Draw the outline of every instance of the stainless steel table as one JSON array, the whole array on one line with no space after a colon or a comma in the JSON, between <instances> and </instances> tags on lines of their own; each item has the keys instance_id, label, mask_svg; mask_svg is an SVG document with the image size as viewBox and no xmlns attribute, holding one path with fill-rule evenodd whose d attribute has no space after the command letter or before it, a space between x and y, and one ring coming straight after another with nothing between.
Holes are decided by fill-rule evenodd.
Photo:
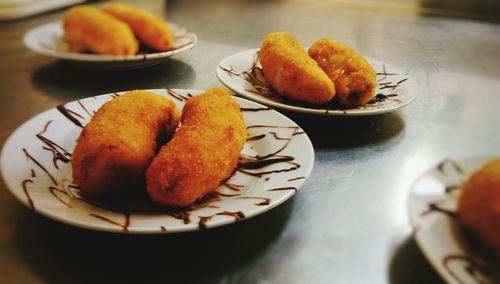
<instances>
[{"instance_id":1,"label":"stainless steel table","mask_svg":"<svg viewBox=\"0 0 500 284\"><path fill-rule=\"evenodd\" d=\"M4 184L0 182L0 283L156 283L160 282L191 283L437 283L441 281L416 245L409 222L407 200L411 185L422 172L445 158L482 155L500 155L500 28L496 14L483 18L474 14L453 13L420 6L415 0L399 6L393 1L373 3L362 1L220 1L152 1L134 2L194 31L200 42L191 50L150 69L122 72L95 72L76 68L70 64L36 54L23 47L22 36L29 29L61 18L63 11L57 11L26 19L0 24L0 145L24 121L38 113L64 102L109 92L140 88L181 88L202 89L221 85L215 77L215 67L220 60L233 53L258 47L263 36L272 31L291 31L305 46L322 36L331 37L351 46L363 54L403 68L417 81L419 95L415 102L400 111L378 116L343 119L324 118L283 112L305 129L314 144L316 157L313 172L306 184L292 199L267 213L232 225L201 232L166 235L122 235L89 231L57 223L33 212L16 201Z\"/></svg>"}]
</instances>

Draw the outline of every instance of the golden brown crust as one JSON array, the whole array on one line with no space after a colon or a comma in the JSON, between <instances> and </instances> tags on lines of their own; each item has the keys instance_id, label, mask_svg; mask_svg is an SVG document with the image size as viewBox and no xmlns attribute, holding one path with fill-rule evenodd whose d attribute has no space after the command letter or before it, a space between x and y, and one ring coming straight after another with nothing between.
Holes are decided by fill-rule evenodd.
<instances>
[{"instance_id":1,"label":"golden brown crust","mask_svg":"<svg viewBox=\"0 0 500 284\"><path fill-rule=\"evenodd\" d=\"M322 38L313 44L308 51L309 56L316 61L334 83L336 90L336 98L342 105L352 107L365 105L369 100L375 96L376 84L376 73L369 63L362 56L352 49L346 46L327 38Z\"/></svg>"},{"instance_id":2,"label":"golden brown crust","mask_svg":"<svg viewBox=\"0 0 500 284\"><path fill-rule=\"evenodd\" d=\"M147 171L146 176L148 193L153 201L167 206L180 207L188 206L208 193L216 190L221 181L229 177L237 165L240 152L246 140L246 129L239 105L227 92L219 88L213 88L208 90L203 94L192 98L188 100L183 110L181 125L170 142L163 146Z\"/></svg>"},{"instance_id":3,"label":"golden brown crust","mask_svg":"<svg viewBox=\"0 0 500 284\"><path fill-rule=\"evenodd\" d=\"M464 226L472 231L500 257L500 158L489 163L473 174L466 182L463 187L459 200L457 213L459 220Z\"/></svg>"},{"instance_id":4,"label":"golden brown crust","mask_svg":"<svg viewBox=\"0 0 500 284\"><path fill-rule=\"evenodd\" d=\"M147 11L143 10L121 3L109 3L102 6L102 11L129 25L138 39L148 46L159 51L167 51L173 48L174 39L172 31L168 24L163 20Z\"/></svg>"},{"instance_id":5,"label":"golden brown crust","mask_svg":"<svg viewBox=\"0 0 500 284\"><path fill-rule=\"evenodd\" d=\"M71 45L82 46L91 51L98 54L123 55L131 55L136 53L138 49L138 44L131 29L124 23L90 6L82 5L69 9L65 14L63 20L63 28L65 37Z\"/></svg>"},{"instance_id":6,"label":"golden brown crust","mask_svg":"<svg viewBox=\"0 0 500 284\"><path fill-rule=\"evenodd\" d=\"M99 109L82 131L72 155L73 180L79 187L83 196L96 197L114 195L123 195L134 191L144 186L144 175L147 168L153 159L157 148L157 141L167 135L172 134L179 122L180 113L173 102L159 95L144 91L137 91L129 92L106 103Z\"/></svg>"},{"instance_id":7,"label":"golden brown crust","mask_svg":"<svg viewBox=\"0 0 500 284\"><path fill-rule=\"evenodd\" d=\"M313 104L324 104L331 100L335 95L335 88L333 83L315 61L310 58L301 45L294 37L287 33L281 32L275 32L267 35L264 39L261 46L259 54L259 59L262 66L264 77L279 94L288 98Z\"/></svg>"}]
</instances>

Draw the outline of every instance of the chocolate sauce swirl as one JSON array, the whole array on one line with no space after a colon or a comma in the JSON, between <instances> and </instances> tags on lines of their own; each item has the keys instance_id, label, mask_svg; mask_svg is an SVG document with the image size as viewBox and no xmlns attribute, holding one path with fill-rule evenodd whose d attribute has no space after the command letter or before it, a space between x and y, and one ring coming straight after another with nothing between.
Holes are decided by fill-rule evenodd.
<instances>
[{"instance_id":1,"label":"chocolate sauce swirl","mask_svg":"<svg viewBox=\"0 0 500 284\"><path fill-rule=\"evenodd\" d=\"M66 150L62 147L53 141L42 135L47 132L48 126L52 123L52 119L45 124L45 125L42 131L37 134L36 135L36 136L40 141L46 145L47 146L41 147L44 149L50 151L53 155L53 159L52 159L54 167L59 170L58 164L57 166L57 161L62 161L60 162L66 163L70 162L71 153Z\"/></svg>"},{"instance_id":2,"label":"chocolate sauce swirl","mask_svg":"<svg viewBox=\"0 0 500 284\"><path fill-rule=\"evenodd\" d=\"M257 51L253 58L252 63L249 69L238 73L232 66L227 67L219 66L220 69L227 73L230 77L235 76L245 81L252 88L244 90L251 93L276 102L303 107L319 109L324 109L324 113L327 115L332 111L343 111L344 114L347 114L346 110L339 103L334 101L320 106L308 104L286 98L278 94L270 87L263 74L263 71L259 63L259 51ZM378 85L379 85L379 90L395 90L402 84L408 80L408 77L400 80L394 83L390 81L384 82L391 76L401 76L402 74L387 72L385 64L382 67L382 71L376 73ZM387 101L392 101L397 103L401 103L401 101L395 98L398 94L394 93L389 95L381 94L368 102L366 106L357 107L361 109L377 104L381 104Z\"/></svg>"},{"instance_id":3,"label":"chocolate sauce swirl","mask_svg":"<svg viewBox=\"0 0 500 284\"><path fill-rule=\"evenodd\" d=\"M22 187L28 201L28 203L31 209L34 210L35 210L34 202L33 201L29 193L27 186L28 183L33 183L33 180L29 179L27 179L22 181Z\"/></svg>"},{"instance_id":4,"label":"chocolate sauce swirl","mask_svg":"<svg viewBox=\"0 0 500 284\"><path fill-rule=\"evenodd\" d=\"M386 70L386 68L385 63L382 67L382 71L381 72L377 72L376 75L377 76L382 76L382 78L379 78L378 81L382 81L386 79L387 79L388 76L400 75L396 73L388 73Z\"/></svg>"},{"instance_id":5,"label":"chocolate sauce swirl","mask_svg":"<svg viewBox=\"0 0 500 284\"><path fill-rule=\"evenodd\" d=\"M90 118L91 116L92 118L93 114L89 112L87 108L85 107L81 101L82 100L77 100L78 103L83 110L87 113ZM115 93L117 97L118 95L119 97L119 95Z\"/></svg>"},{"instance_id":6,"label":"chocolate sauce swirl","mask_svg":"<svg viewBox=\"0 0 500 284\"><path fill-rule=\"evenodd\" d=\"M36 159L25 149L27 148L22 148L22 150L27 158L36 164L40 169L46 173L49 178L50 178L54 185L58 185L58 183L56 180L48 170Z\"/></svg>"},{"instance_id":7,"label":"chocolate sauce swirl","mask_svg":"<svg viewBox=\"0 0 500 284\"><path fill-rule=\"evenodd\" d=\"M228 211L225 211L221 212L215 214L217 215L221 215L230 216L235 218L235 221L239 221L245 218L245 216L243 212L239 211L233 212Z\"/></svg>"},{"instance_id":8,"label":"chocolate sauce swirl","mask_svg":"<svg viewBox=\"0 0 500 284\"><path fill-rule=\"evenodd\" d=\"M260 140L266 137L266 135L264 134L260 134L262 135L258 135L247 138L246 142L247 141L248 142L253 141Z\"/></svg>"},{"instance_id":9,"label":"chocolate sauce swirl","mask_svg":"<svg viewBox=\"0 0 500 284\"><path fill-rule=\"evenodd\" d=\"M255 157L240 157L239 161L238 162L238 169L260 169L265 167L271 165L278 163L293 161L295 157L289 156L270 156L272 157L267 157L263 159L259 159L258 157L254 158Z\"/></svg>"},{"instance_id":10,"label":"chocolate sauce swirl","mask_svg":"<svg viewBox=\"0 0 500 284\"><path fill-rule=\"evenodd\" d=\"M448 201L453 198L451 194L460 189L462 185L458 184L454 184L452 185L447 185L444 190L446 197L443 199L432 202L428 204L429 209L421 213L422 216L428 214L432 212L438 212L446 214L451 217L455 219L457 213L452 210L444 208L442 204ZM450 159L446 159L441 162L436 167L440 174L446 176L453 173L447 169L452 169L454 173L461 175L465 174L461 167L456 161Z\"/></svg>"},{"instance_id":11,"label":"chocolate sauce swirl","mask_svg":"<svg viewBox=\"0 0 500 284\"><path fill-rule=\"evenodd\" d=\"M200 216L199 219L198 225L200 230L204 230L208 228L207 226L207 222L215 215L212 215L208 216Z\"/></svg>"},{"instance_id":12,"label":"chocolate sauce swirl","mask_svg":"<svg viewBox=\"0 0 500 284\"><path fill-rule=\"evenodd\" d=\"M276 170L263 171L259 172L253 172L239 168L238 171L245 174L252 176L259 177L259 178L264 176L268 174L278 173L285 172L293 171L301 167L300 166L300 165L296 163L289 162L292 166L288 168L284 168Z\"/></svg>"},{"instance_id":13,"label":"chocolate sauce swirl","mask_svg":"<svg viewBox=\"0 0 500 284\"><path fill-rule=\"evenodd\" d=\"M60 197L57 193L61 193L67 195L68 197L68 193L65 191L53 186L49 186L49 192L58 200L63 204L69 208L72 208L72 206L67 202Z\"/></svg>"},{"instance_id":14,"label":"chocolate sauce swirl","mask_svg":"<svg viewBox=\"0 0 500 284\"><path fill-rule=\"evenodd\" d=\"M300 165L294 162L295 158L291 156L279 155L283 150L287 148L294 136L304 133L302 129L297 126L285 126L263 125L252 125L247 127L247 129L261 128L268 129L268 133L273 139L287 141L284 145L273 152L260 156L259 155L253 156L242 154L240 156L237 167L237 171L249 175L257 177L261 177L268 174L291 171L298 169ZM288 167L275 170L261 171L255 171L278 163L283 163L289 166ZM280 137L275 131L271 131L271 129L289 129L293 130L292 134L288 137ZM265 138L267 134L263 134L251 137L248 139L252 141Z\"/></svg>"},{"instance_id":15,"label":"chocolate sauce swirl","mask_svg":"<svg viewBox=\"0 0 500 284\"><path fill-rule=\"evenodd\" d=\"M408 80L408 78L406 78L401 80L395 83L397 84L395 85L399 85Z\"/></svg>"},{"instance_id":16,"label":"chocolate sauce swirl","mask_svg":"<svg viewBox=\"0 0 500 284\"><path fill-rule=\"evenodd\" d=\"M432 212L438 212L446 214L451 217L454 218L455 218L457 214L454 211L446 209L440 206L440 202L438 201L439 202L434 202L429 204L428 207L429 207L428 210L423 212L422 215L425 215Z\"/></svg>"},{"instance_id":17,"label":"chocolate sauce swirl","mask_svg":"<svg viewBox=\"0 0 500 284\"><path fill-rule=\"evenodd\" d=\"M76 112L73 111L69 109L64 105L59 105L55 108L68 119L72 122L77 126L81 128L83 128L83 126L81 122L79 121L77 117L83 119L83 116L82 116Z\"/></svg>"},{"instance_id":18,"label":"chocolate sauce swirl","mask_svg":"<svg viewBox=\"0 0 500 284\"><path fill-rule=\"evenodd\" d=\"M287 148L291 140L297 135L304 134L303 130L296 126L251 125L246 129L254 129L259 128L266 129L267 133L254 136L247 139L247 141L255 141L267 138L285 142L283 146L271 153L259 156L242 155L233 175L238 171L256 177L282 172L292 171L300 167L294 157L280 154L283 150ZM47 167L30 154L27 149L22 148L26 158L44 172L53 183L46 188L54 198L69 208L73 206L67 199L74 199L96 206L124 216L124 222L117 221L115 217L110 218L96 213L89 213L92 217L121 228L125 231L129 230L131 214L126 211L117 209L115 204L102 203L95 200L90 200L80 196L78 192L72 193L70 188L78 189L77 185L65 184L64 180L60 181L56 180ZM185 225L191 223L191 216L193 211L202 208L220 208L213 203L224 197L246 200L255 200L254 206L268 206L271 202L271 198L255 196L243 196L239 193L233 194L216 192L207 195L191 206L178 210L170 210L166 213L174 218L182 220ZM47 137L48 128L54 123L50 119L39 133L34 136L43 143L42 149L52 153L52 162L55 169L59 169L60 163L69 163L71 159L71 153L55 142ZM221 211L208 216L200 216L198 224L200 229L207 228L207 222L215 216L232 216L236 222L246 217L242 211L234 211ZM70 109L65 105L61 105L56 108L69 120L79 127L83 127L83 120L84 116ZM28 186L34 182L29 178L22 181L22 186L30 207L34 210L35 205L30 195ZM242 191L246 185L240 185L228 182L231 177L220 184L234 191ZM182 101L188 100L192 94L182 95L168 88L167 93L175 99ZM241 108L241 112L253 112L268 111L273 109L266 107ZM92 117L95 112L91 113L82 102L77 101L84 115ZM275 131L277 129L289 129L293 132L287 137L282 135ZM298 190L294 187L269 188L269 191L288 190ZM282 168L266 170L267 166L283 164ZM36 177L37 173L34 169L30 169L31 178ZM112 93L111 98L119 97L119 93ZM168 227L160 226L160 230L167 231ZM306 177L299 177L288 180L292 181ZM266 177L267 182L270 177Z\"/></svg>"},{"instance_id":19,"label":"chocolate sauce swirl","mask_svg":"<svg viewBox=\"0 0 500 284\"><path fill-rule=\"evenodd\" d=\"M391 82L383 82L385 83L380 83L378 84L382 87L379 87L380 90L387 89L395 90L399 85L400 84L395 83L395 84Z\"/></svg>"},{"instance_id":20,"label":"chocolate sauce swirl","mask_svg":"<svg viewBox=\"0 0 500 284\"><path fill-rule=\"evenodd\" d=\"M292 137L296 135L303 134L303 130L296 126L279 126L259 125L250 125L252 126L247 126L247 131L248 129L257 128L284 128L293 129L293 131L292 135L288 138L279 138L275 132L269 132L270 134L274 136L275 139L280 140L286 140L287 142L280 148L276 151L266 155L262 156L255 156L255 158L259 160L263 160L269 158L278 154L288 147L289 144L292 139Z\"/></svg>"},{"instance_id":21,"label":"chocolate sauce swirl","mask_svg":"<svg viewBox=\"0 0 500 284\"><path fill-rule=\"evenodd\" d=\"M210 220L215 216L218 215L224 215L234 217L236 222L239 221L245 217L244 213L240 211L232 212L228 211L224 211L212 215L206 216L200 216L199 219L198 225L200 230L203 230L208 228L207 223Z\"/></svg>"},{"instance_id":22,"label":"chocolate sauce swirl","mask_svg":"<svg viewBox=\"0 0 500 284\"><path fill-rule=\"evenodd\" d=\"M295 187L280 187L276 188L269 189L266 191L279 191L292 190L296 192L299 190Z\"/></svg>"},{"instance_id":23,"label":"chocolate sauce swirl","mask_svg":"<svg viewBox=\"0 0 500 284\"><path fill-rule=\"evenodd\" d=\"M484 277L483 272L487 271L488 268L485 262L478 258L475 259L471 257L460 255L450 255L442 258L442 263L445 268L450 275L459 283L467 284L466 280L461 278L452 268L452 266L460 269L463 271L478 283L490 283ZM454 266L454 262L456 265Z\"/></svg>"},{"instance_id":24,"label":"chocolate sauce swirl","mask_svg":"<svg viewBox=\"0 0 500 284\"><path fill-rule=\"evenodd\" d=\"M374 98L367 102L367 104L371 104L380 103L384 101L389 98L392 98L397 96L397 94L391 94L385 95L381 93L378 93ZM398 102L402 102L401 101L397 99L392 99Z\"/></svg>"},{"instance_id":25,"label":"chocolate sauce swirl","mask_svg":"<svg viewBox=\"0 0 500 284\"><path fill-rule=\"evenodd\" d=\"M122 224L118 222L104 216L97 214L93 213L89 213L89 215L96 218L111 224L121 227L123 231L128 231L128 229L130 225L130 214L125 214L125 219L124 224Z\"/></svg>"},{"instance_id":26,"label":"chocolate sauce swirl","mask_svg":"<svg viewBox=\"0 0 500 284\"><path fill-rule=\"evenodd\" d=\"M271 200L270 198L259 197L247 196L243 196L241 197L237 197L237 199L254 199L261 200L261 202L255 203L253 204L260 206L269 205Z\"/></svg>"},{"instance_id":27,"label":"chocolate sauce swirl","mask_svg":"<svg viewBox=\"0 0 500 284\"><path fill-rule=\"evenodd\" d=\"M191 94L183 95L177 92L172 89L168 88L166 88L167 93L172 97L180 101L186 101L190 98L193 96Z\"/></svg>"},{"instance_id":28,"label":"chocolate sauce swirl","mask_svg":"<svg viewBox=\"0 0 500 284\"><path fill-rule=\"evenodd\" d=\"M178 211L167 213L171 216L177 219L178 219L182 220L184 224L189 224L191 221L190 215L190 211L186 210L180 210L182 211Z\"/></svg>"},{"instance_id":29,"label":"chocolate sauce swirl","mask_svg":"<svg viewBox=\"0 0 500 284\"><path fill-rule=\"evenodd\" d=\"M447 186L445 189L445 193L449 194L450 193L457 190L461 189L463 187L460 185L449 185L451 186Z\"/></svg>"},{"instance_id":30,"label":"chocolate sauce swirl","mask_svg":"<svg viewBox=\"0 0 500 284\"><path fill-rule=\"evenodd\" d=\"M459 164L455 161L450 159L447 159L443 161L437 166L438 171L445 175L447 174L445 168L446 170L446 166L449 165L455 170L455 172L461 175L464 175L464 171L461 168Z\"/></svg>"},{"instance_id":31,"label":"chocolate sauce swirl","mask_svg":"<svg viewBox=\"0 0 500 284\"><path fill-rule=\"evenodd\" d=\"M191 223L191 212L197 209L209 207L214 208L218 208L220 207L210 204L221 200L221 193L217 192L213 192L206 195L199 200L195 203L185 208L177 209L173 209L169 212L167 214L177 219L181 219L185 225Z\"/></svg>"},{"instance_id":32,"label":"chocolate sauce swirl","mask_svg":"<svg viewBox=\"0 0 500 284\"><path fill-rule=\"evenodd\" d=\"M223 182L222 185L234 191L240 191L244 186L245 185L231 184L233 183Z\"/></svg>"},{"instance_id":33,"label":"chocolate sauce swirl","mask_svg":"<svg viewBox=\"0 0 500 284\"><path fill-rule=\"evenodd\" d=\"M301 177L291 178L287 180L290 181L291 181L303 179L305 180L307 178L302 176Z\"/></svg>"},{"instance_id":34,"label":"chocolate sauce swirl","mask_svg":"<svg viewBox=\"0 0 500 284\"><path fill-rule=\"evenodd\" d=\"M240 78L247 82L252 88L245 90L251 93L265 97L275 101L281 102L282 98L277 94L268 86L267 82L264 77L263 73L262 68L258 66L259 58L259 52L257 51L253 59L251 67L247 70L242 72L238 72L232 67L225 67L219 66L220 69L224 71L230 76L235 76Z\"/></svg>"}]
</instances>

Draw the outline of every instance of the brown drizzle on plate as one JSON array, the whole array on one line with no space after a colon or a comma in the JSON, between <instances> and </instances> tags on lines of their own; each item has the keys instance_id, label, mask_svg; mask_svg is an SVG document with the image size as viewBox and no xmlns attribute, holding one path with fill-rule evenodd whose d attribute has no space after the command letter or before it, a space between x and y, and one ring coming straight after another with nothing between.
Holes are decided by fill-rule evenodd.
<instances>
[{"instance_id":1,"label":"brown drizzle on plate","mask_svg":"<svg viewBox=\"0 0 500 284\"><path fill-rule=\"evenodd\" d=\"M456 267L463 271L473 279L475 280L475 283L491 283L486 279L484 279L483 273L489 270L487 265L482 259L478 258L474 258L466 256L460 255L450 255L442 258L442 263L448 273L459 283L468 283L463 279L451 268ZM454 262L458 265L453 266Z\"/></svg>"},{"instance_id":2,"label":"brown drizzle on plate","mask_svg":"<svg viewBox=\"0 0 500 284\"><path fill-rule=\"evenodd\" d=\"M25 194L27 198L28 202L29 205L32 210L36 210L35 209L34 203L31 197L27 188L27 184L30 183L32 184L34 180L28 179L22 181L22 187Z\"/></svg>"},{"instance_id":3,"label":"brown drizzle on plate","mask_svg":"<svg viewBox=\"0 0 500 284\"><path fill-rule=\"evenodd\" d=\"M124 214L125 218L125 220L124 224L122 224L118 222L104 216L97 214L93 213L89 213L89 215L96 218L111 224L121 227L123 230L124 231L128 231L128 227L130 226L130 214Z\"/></svg>"},{"instance_id":4,"label":"brown drizzle on plate","mask_svg":"<svg viewBox=\"0 0 500 284\"><path fill-rule=\"evenodd\" d=\"M244 185L233 184L228 182L224 182L220 185L222 185L232 190L236 191L240 191L244 186Z\"/></svg>"},{"instance_id":5,"label":"brown drizzle on plate","mask_svg":"<svg viewBox=\"0 0 500 284\"><path fill-rule=\"evenodd\" d=\"M251 125L246 129L261 129L267 132L250 137L247 141L255 141L263 139L271 139L284 142L283 146L271 153L253 156L241 154L238 165L232 175L239 172L259 178L276 173L292 171L300 168L294 157L280 154L289 145L291 140L297 135L304 134L303 130L297 126ZM29 193L29 185L34 183L34 179L38 174L38 168L50 178L52 185L48 185L46 189L54 198L70 209L74 205L67 200L74 199L96 207L103 208L118 215L118 219L122 214L124 221L120 222L114 217L108 217L102 214L89 213L92 217L121 228L125 231L129 230L131 214L122 208L116 208L117 204L111 204L95 200L89 200L78 195L78 186L64 180L59 181L51 174L51 170L34 157L27 148L21 148L28 161L32 162L36 167L29 169L30 178L24 179L21 184L31 209L35 210L35 204ZM191 223L191 216L193 211L203 208L211 208L220 209L211 215L199 217L198 225L200 229L207 228L207 222L215 216L232 216L236 222L246 217L242 211L233 212L221 209L214 203L225 198L231 198L245 200L254 200L254 206L267 206L271 204L271 198L256 196L244 196L240 193L230 194L219 192L215 192L207 195L197 202L187 208L167 210L163 213L181 220L185 224ZM59 162L66 164L71 161L71 153L49 138L47 134L48 130L53 124L53 120L49 120L44 124L42 130L34 135L42 143L40 147L52 154L52 165L57 170L61 169ZM94 114L85 105L82 101L78 101L81 114L63 105L59 105L56 109L75 125L83 128L83 121ZM243 190L246 186L230 182L231 176L220 185L238 193ZM184 95L170 89L166 89L169 96L184 102L193 96L190 94ZM253 112L268 111L273 109L266 107L258 107L256 108L241 108L241 112ZM289 129L289 137L277 133L277 129ZM270 188L271 191L298 189L293 187ZM168 231L168 227L160 226L159 230ZM112 93L111 98L119 97L119 93ZM265 168L272 165L284 165L269 169ZM269 181L270 177L266 176L265 181ZM302 177L288 180L290 181L302 178ZM71 189L76 189L75 194Z\"/></svg>"},{"instance_id":6,"label":"brown drizzle on plate","mask_svg":"<svg viewBox=\"0 0 500 284\"><path fill-rule=\"evenodd\" d=\"M263 97L272 101L294 106L323 110L325 115L329 115L331 111L342 111L344 115L347 115L347 109L334 100L333 101L323 105L312 105L286 98L276 93L268 84L263 75L263 71L259 62L259 50L254 55L250 69L238 73L232 66L224 67L219 65L218 67L231 77L235 76L245 81L251 87L244 90L248 92ZM379 91L387 89L393 91L397 89L402 84L408 80L408 77L400 80L394 83L391 81L386 81L392 76L401 76L404 74L392 73L387 72L385 64L382 66L382 70L376 73L378 85L379 85L378 89ZM373 107L380 104L391 101L397 103L401 103L401 101L395 98L399 95L397 93L385 94L380 93L370 101L365 106L361 106L353 109L363 109Z\"/></svg>"},{"instance_id":7,"label":"brown drizzle on plate","mask_svg":"<svg viewBox=\"0 0 500 284\"><path fill-rule=\"evenodd\" d=\"M260 200L262 201L254 204L256 205L262 206L266 205L269 205L271 200L270 198L259 197L247 196L240 196L242 197L237 197L237 199L255 199Z\"/></svg>"},{"instance_id":8,"label":"brown drizzle on plate","mask_svg":"<svg viewBox=\"0 0 500 284\"><path fill-rule=\"evenodd\" d=\"M306 177L301 177L303 176L299 177L288 179L288 181L291 181L303 179L304 179L305 181Z\"/></svg>"},{"instance_id":9,"label":"brown drizzle on plate","mask_svg":"<svg viewBox=\"0 0 500 284\"><path fill-rule=\"evenodd\" d=\"M22 148L22 150L28 159L34 162L40 169L44 171L51 180L52 181L54 185L58 185L58 183L49 171L36 159L24 148Z\"/></svg>"},{"instance_id":10,"label":"brown drizzle on plate","mask_svg":"<svg viewBox=\"0 0 500 284\"><path fill-rule=\"evenodd\" d=\"M278 188L269 189L266 191L277 191L292 190L296 192L297 192L297 188L295 187L280 187Z\"/></svg>"},{"instance_id":11,"label":"brown drizzle on plate","mask_svg":"<svg viewBox=\"0 0 500 284\"><path fill-rule=\"evenodd\" d=\"M193 96L191 94L183 95L169 88L166 89L166 90L169 95L175 99L179 100L180 101L186 101Z\"/></svg>"},{"instance_id":12,"label":"brown drizzle on plate","mask_svg":"<svg viewBox=\"0 0 500 284\"><path fill-rule=\"evenodd\" d=\"M77 117L82 118L84 117L81 115L69 109L64 105L60 105L56 107L58 111L77 126L81 128L83 128L83 126L81 122L79 121Z\"/></svg>"},{"instance_id":13,"label":"brown drizzle on plate","mask_svg":"<svg viewBox=\"0 0 500 284\"><path fill-rule=\"evenodd\" d=\"M233 212L227 211L221 211L223 212L216 213L212 215L206 216L200 216L199 219L198 225L200 230L203 230L208 228L207 223L213 217L217 215L223 215L230 216L235 218L235 222L239 221L245 217L244 213L240 211Z\"/></svg>"},{"instance_id":14,"label":"brown drizzle on plate","mask_svg":"<svg viewBox=\"0 0 500 284\"><path fill-rule=\"evenodd\" d=\"M448 165L452 166L455 171L456 172L462 175L464 174L464 172L461 168L456 161L450 159L446 159L439 164L437 168L442 174L446 174L445 167Z\"/></svg>"},{"instance_id":15,"label":"brown drizzle on plate","mask_svg":"<svg viewBox=\"0 0 500 284\"><path fill-rule=\"evenodd\" d=\"M46 146L41 147L44 149L51 152L53 154L53 158L52 160L55 168L58 169L57 161L62 161L60 162L66 163L70 162L71 154L61 146L49 139L42 135L47 131L47 130L49 126L52 122L52 119L45 124L45 125L42 131L37 134L36 135L36 136L40 141L46 145Z\"/></svg>"},{"instance_id":16,"label":"brown drizzle on plate","mask_svg":"<svg viewBox=\"0 0 500 284\"><path fill-rule=\"evenodd\" d=\"M61 193L67 195L69 194L65 191L53 186L50 186L49 188L49 192L58 200L63 204L70 208L72 208L72 207L69 203L65 201L61 198L60 198L56 192Z\"/></svg>"},{"instance_id":17,"label":"brown drizzle on plate","mask_svg":"<svg viewBox=\"0 0 500 284\"><path fill-rule=\"evenodd\" d=\"M266 135L265 134L261 134L261 135L254 136L247 138L246 142L247 141L248 142L253 141L260 140L266 137Z\"/></svg>"},{"instance_id":18,"label":"brown drizzle on plate","mask_svg":"<svg viewBox=\"0 0 500 284\"><path fill-rule=\"evenodd\" d=\"M184 224L188 224L191 222L190 215L190 211L186 210L179 210L181 211L177 211L168 213L168 214L177 219L178 219L182 220Z\"/></svg>"}]
</instances>

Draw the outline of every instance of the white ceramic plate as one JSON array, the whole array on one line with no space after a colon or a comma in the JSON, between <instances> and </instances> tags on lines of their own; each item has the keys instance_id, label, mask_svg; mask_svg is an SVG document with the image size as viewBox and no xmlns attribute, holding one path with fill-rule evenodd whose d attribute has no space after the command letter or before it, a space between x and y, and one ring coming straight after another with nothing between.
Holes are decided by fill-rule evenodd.
<instances>
[{"instance_id":1,"label":"white ceramic plate","mask_svg":"<svg viewBox=\"0 0 500 284\"><path fill-rule=\"evenodd\" d=\"M82 53L71 51L68 44L65 40L62 28L62 23L59 21L42 25L31 30L25 34L24 39L25 46L40 54L74 62L83 67L95 69L135 69L148 67L159 63L169 57L180 53L190 49L197 43L197 36L183 28L173 23L169 23L174 33L174 49L166 52L151 52L133 55L105 55L86 53Z\"/></svg>"},{"instance_id":2,"label":"white ceramic plate","mask_svg":"<svg viewBox=\"0 0 500 284\"><path fill-rule=\"evenodd\" d=\"M396 110L409 104L416 98L417 94L415 83L408 73L394 66L371 58L367 58L368 62L373 66L377 73L377 84L376 97L365 106L353 108L341 108L327 105L315 107L308 105L302 105L298 102L283 99L270 89L265 79L262 74L262 70L258 61L258 49L252 49L232 55L222 60L218 65L216 71L217 76L223 84L238 94L250 99L266 105L287 110L318 115L337 116L363 116L380 114Z\"/></svg>"},{"instance_id":3,"label":"white ceramic plate","mask_svg":"<svg viewBox=\"0 0 500 284\"><path fill-rule=\"evenodd\" d=\"M235 174L218 188L217 193L211 195L202 202L180 211L173 211L153 203L146 198L132 202L120 202L106 203L87 200L81 197L78 190L72 183L72 172L70 164L71 154L82 128L100 106L121 93L114 93L83 99L65 104L41 113L22 125L12 134L3 147L1 158L1 168L3 177L7 186L16 198L33 210L48 217L67 224L90 229L113 232L134 233L166 233L197 230L229 224L264 212L280 204L295 194L302 186L310 174L314 161L314 150L306 133L290 119L267 107L241 98L235 98L240 104L246 123L249 137L241 153L250 157L262 157L257 163L240 163ZM186 99L201 92L192 90L178 90L162 89L152 91L169 98L182 108Z\"/></svg>"},{"instance_id":4,"label":"white ceramic plate","mask_svg":"<svg viewBox=\"0 0 500 284\"><path fill-rule=\"evenodd\" d=\"M415 239L423 252L430 262L442 277L449 283L500 283L498 276L498 267L492 267L491 262L486 260L480 252L484 247L469 236L459 225L455 215L458 197L463 183L471 174L487 162L493 159L493 157L478 157L456 160L446 160L426 172L414 183L410 195L409 204L411 221L414 228Z\"/></svg>"}]
</instances>

